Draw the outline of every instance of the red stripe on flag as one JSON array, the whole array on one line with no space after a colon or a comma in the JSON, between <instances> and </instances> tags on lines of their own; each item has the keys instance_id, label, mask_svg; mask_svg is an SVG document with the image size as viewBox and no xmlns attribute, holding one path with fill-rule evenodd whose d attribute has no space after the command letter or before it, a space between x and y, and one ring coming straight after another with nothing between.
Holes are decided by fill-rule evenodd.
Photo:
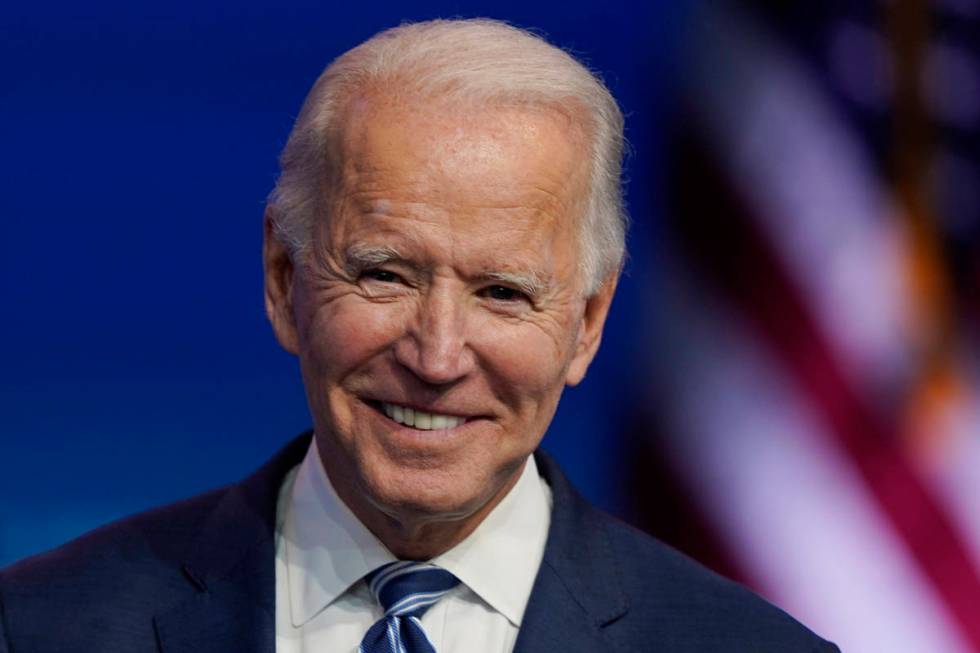
<instances>
[{"instance_id":1,"label":"red stripe on flag","mask_svg":"<svg viewBox=\"0 0 980 653\"><path fill-rule=\"evenodd\" d=\"M743 584L753 585L752 581L725 546L725 541L682 482L680 473L671 463L671 457L663 453L669 446L661 428L643 411L629 424L624 441L633 444L628 471L629 496L635 498L635 504L630 507L631 522L718 573Z\"/></svg>"},{"instance_id":2,"label":"red stripe on flag","mask_svg":"<svg viewBox=\"0 0 980 653\"><path fill-rule=\"evenodd\" d=\"M748 217L745 206L693 138L689 139L677 148L672 187L674 203L671 226L697 273L728 297L769 342L777 358L790 370L824 417L838 446L852 458L868 489L946 605L949 612L968 641L980 653L980 577L956 529L939 502L920 481L903 451L896 423L874 413L848 383L798 289L779 262L771 244Z\"/></svg>"}]
</instances>

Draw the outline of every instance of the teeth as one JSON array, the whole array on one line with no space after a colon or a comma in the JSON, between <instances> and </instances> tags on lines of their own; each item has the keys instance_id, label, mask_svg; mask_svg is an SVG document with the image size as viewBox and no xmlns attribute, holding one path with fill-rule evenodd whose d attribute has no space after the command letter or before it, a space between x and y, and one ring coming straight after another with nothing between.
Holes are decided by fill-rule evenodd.
<instances>
[{"instance_id":1,"label":"teeth","mask_svg":"<svg viewBox=\"0 0 980 653\"><path fill-rule=\"evenodd\" d=\"M434 430L451 429L465 422L465 418L447 415L428 413L392 404L382 403L383 412L390 418L396 422L422 430Z\"/></svg>"}]
</instances>

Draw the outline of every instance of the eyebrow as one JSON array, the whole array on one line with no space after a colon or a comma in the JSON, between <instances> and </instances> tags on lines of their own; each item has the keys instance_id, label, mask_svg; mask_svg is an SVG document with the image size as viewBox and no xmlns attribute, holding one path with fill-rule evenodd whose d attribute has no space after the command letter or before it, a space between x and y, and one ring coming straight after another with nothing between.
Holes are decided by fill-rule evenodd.
<instances>
[{"instance_id":1,"label":"eyebrow","mask_svg":"<svg viewBox=\"0 0 980 653\"><path fill-rule=\"evenodd\" d=\"M539 276L533 273L500 272L490 272L483 275L487 279L498 281L514 286L526 294L531 297L539 296L544 293L546 286L542 281Z\"/></svg>"},{"instance_id":2,"label":"eyebrow","mask_svg":"<svg viewBox=\"0 0 980 653\"><path fill-rule=\"evenodd\" d=\"M346 271L351 274L395 260L403 260L402 254L396 249L386 245L371 245L363 243L355 243L346 249L344 262Z\"/></svg>"},{"instance_id":3,"label":"eyebrow","mask_svg":"<svg viewBox=\"0 0 980 653\"><path fill-rule=\"evenodd\" d=\"M345 268L348 274L354 275L365 269L381 265L393 261L404 261L405 257L396 248L386 245L372 245L364 243L354 243L345 252ZM539 275L529 272L489 271L481 275L484 279L504 283L515 287L531 297L536 297L545 293L549 285L541 280Z\"/></svg>"}]
</instances>

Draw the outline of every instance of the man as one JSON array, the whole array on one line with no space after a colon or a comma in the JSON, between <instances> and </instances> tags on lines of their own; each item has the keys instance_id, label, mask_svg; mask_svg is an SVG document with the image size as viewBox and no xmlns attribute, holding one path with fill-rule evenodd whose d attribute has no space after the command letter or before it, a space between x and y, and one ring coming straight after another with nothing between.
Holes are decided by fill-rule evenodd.
<instances>
[{"instance_id":1,"label":"man","mask_svg":"<svg viewBox=\"0 0 980 653\"><path fill-rule=\"evenodd\" d=\"M565 386L580 382L598 348L623 256L625 222L619 188L622 142L622 116L605 87L571 57L534 36L491 20L423 22L383 32L330 64L308 97L282 156L282 173L265 215L266 308L280 345L299 357L314 427L249 479L237 485L101 529L46 555L25 561L0 575L0 651L405 651L835 651L779 610L588 506L568 485L553 462L536 451Z\"/></svg>"}]
</instances>

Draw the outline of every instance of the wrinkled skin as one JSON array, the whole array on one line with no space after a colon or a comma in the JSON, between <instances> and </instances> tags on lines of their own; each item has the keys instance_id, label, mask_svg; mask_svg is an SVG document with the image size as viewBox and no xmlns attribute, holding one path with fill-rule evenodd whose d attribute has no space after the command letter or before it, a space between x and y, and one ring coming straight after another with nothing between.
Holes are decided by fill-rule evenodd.
<instances>
[{"instance_id":1,"label":"wrinkled skin","mask_svg":"<svg viewBox=\"0 0 980 653\"><path fill-rule=\"evenodd\" d=\"M588 298L580 270L578 229L587 193L587 140L566 114L551 110L500 107L461 111L431 103L395 104L362 98L351 105L335 145L339 173L326 197L328 213L317 227L310 256L295 264L273 234L267 215L265 254L267 311L283 348L299 356L323 465L341 498L376 536L399 557L425 560L464 539L517 481L528 455L537 447L556 409L563 387L580 382L595 354L617 279L609 278L598 293ZM426 431L396 423L380 411L380 402L467 418L455 428Z\"/></svg>"}]
</instances>

